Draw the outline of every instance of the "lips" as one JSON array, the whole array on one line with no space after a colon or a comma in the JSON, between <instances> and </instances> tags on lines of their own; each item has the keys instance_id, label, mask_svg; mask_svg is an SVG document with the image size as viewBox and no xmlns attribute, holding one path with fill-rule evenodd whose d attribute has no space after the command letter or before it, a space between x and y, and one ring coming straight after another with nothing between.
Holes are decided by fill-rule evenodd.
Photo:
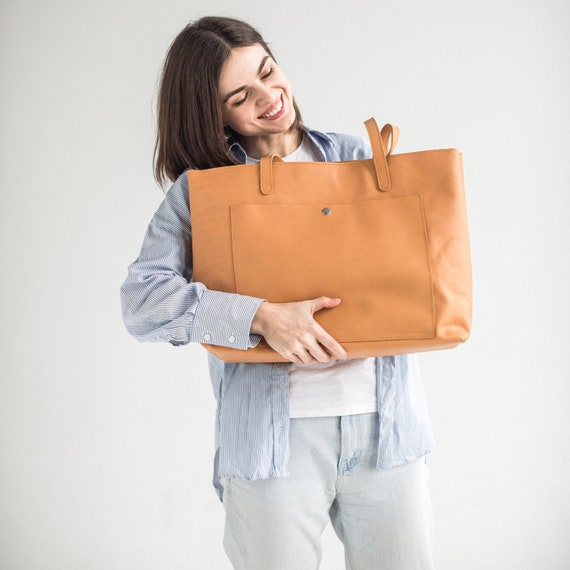
<instances>
[{"instance_id":1,"label":"lips","mask_svg":"<svg viewBox=\"0 0 570 570\"><path fill-rule=\"evenodd\" d=\"M278 102L274 105L265 113L259 117L260 119L273 120L277 119L283 114L285 105L284 104L283 97L281 96Z\"/></svg>"}]
</instances>

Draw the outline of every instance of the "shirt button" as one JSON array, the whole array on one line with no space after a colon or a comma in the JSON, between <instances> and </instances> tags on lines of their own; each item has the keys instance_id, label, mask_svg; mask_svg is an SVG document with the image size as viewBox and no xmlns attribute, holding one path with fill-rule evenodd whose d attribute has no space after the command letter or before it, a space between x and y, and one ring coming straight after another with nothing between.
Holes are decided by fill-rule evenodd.
<instances>
[{"instance_id":1,"label":"shirt button","mask_svg":"<svg viewBox=\"0 0 570 570\"><path fill-rule=\"evenodd\" d=\"M228 339L228 340L230 343L234 343L236 339L235 336L231 335Z\"/></svg>"},{"instance_id":2,"label":"shirt button","mask_svg":"<svg viewBox=\"0 0 570 570\"><path fill-rule=\"evenodd\" d=\"M211 335L206 333L203 338L203 340L207 342L211 340Z\"/></svg>"}]
</instances>

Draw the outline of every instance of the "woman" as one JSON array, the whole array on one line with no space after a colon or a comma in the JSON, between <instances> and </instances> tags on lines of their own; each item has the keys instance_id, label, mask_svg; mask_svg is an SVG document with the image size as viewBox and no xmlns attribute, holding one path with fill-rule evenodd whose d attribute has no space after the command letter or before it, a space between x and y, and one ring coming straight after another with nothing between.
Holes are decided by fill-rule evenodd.
<instances>
[{"instance_id":1,"label":"woman","mask_svg":"<svg viewBox=\"0 0 570 570\"><path fill-rule=\"evenodd\" d=\"M425 456L434 447L415 355L347 360L345 351L312 317L317 310L335 307L342 300L325 297L277 305L258 298L210 290L201 283L192 281L191 228L186 170L255 162L272 152L287 160L344 161L370 157L368 142L352 136L310 130L303 126L288 80L260 35L249 24L229 18L205 17L185 27L169 48L160 85L155 171L158 182L175 181L151 221L138 259L131 266L121 290L124 320L129 332L142 341L167 341L174 345L202 342L241 349L253 348L262 338L289 362L268 364L225 363L209 354L210 372L218 404L214 482L226 511L224 547L235 569L293 570L318 568L321 555L320 535L330 519L345 548L347 569L432 569L432 525Z\"/></svg>"}]
</instances>

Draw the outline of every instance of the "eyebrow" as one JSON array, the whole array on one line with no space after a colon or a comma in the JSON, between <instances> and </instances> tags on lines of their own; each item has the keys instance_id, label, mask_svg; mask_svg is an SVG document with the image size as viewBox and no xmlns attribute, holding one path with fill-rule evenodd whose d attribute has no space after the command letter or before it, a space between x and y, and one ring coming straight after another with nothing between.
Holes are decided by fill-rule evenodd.
<instances>
[{"instance_id":1,"label":"eyebrow","mask_svg":"<svg viewBox=\"0 0 570 570\"><path fill-rule=\"evenodd\" d=\"M226 103L232 96L247 88L247 86L243 85L232 91L225 96L222 102L222 104ZM265 63L270 57L269 55L266 55L262 60L259 66L257 74L260 75L264 67Z\"/></svg>"}]
</instances>

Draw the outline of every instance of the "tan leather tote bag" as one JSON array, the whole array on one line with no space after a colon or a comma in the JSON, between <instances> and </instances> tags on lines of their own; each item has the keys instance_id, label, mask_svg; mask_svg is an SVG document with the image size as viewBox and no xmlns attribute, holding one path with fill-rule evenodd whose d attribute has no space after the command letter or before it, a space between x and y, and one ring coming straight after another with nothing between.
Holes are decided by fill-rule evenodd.
<instances>
[{"instance_id":1,"label":"tan leather tote bag","mask_svg":"<svg viewBox=\"0 0 570 570\"><path fill-rule=\"evenodd\" d=\"M373 118L366 122L374 159L339 162L284 162L276 155L265 157L259 163L188 171L191 218L194 280L205 284L210 289L260 297L272 302L302 301L324 295L342 299L340 306L315 312L315 320L341 344L351 358L391 355L455 347L469 337L472 311L471 263L463 179L462 155L456 148L393 154L399 135L399 128L386 124L380 133ZM229 362L276 362L285 360L263 341L257 348L246 350L204 345L211 353Z\"/></svg>"}]
</instances>

